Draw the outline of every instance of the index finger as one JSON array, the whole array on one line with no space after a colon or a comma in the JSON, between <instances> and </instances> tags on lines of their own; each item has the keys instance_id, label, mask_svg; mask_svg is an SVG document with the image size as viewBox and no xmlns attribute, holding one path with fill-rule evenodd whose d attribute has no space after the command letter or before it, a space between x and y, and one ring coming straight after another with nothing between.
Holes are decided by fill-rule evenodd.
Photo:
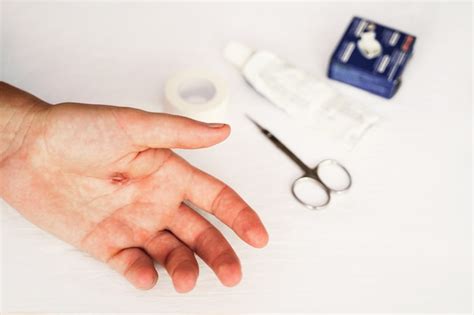
<instances>
[{"instance_id":1,"label":"index finger","mask_svg":"<svg viewBox=\"0 0 474 315\"><path fill-rule=\"evenodd\" d=\"M193 176L186 192L186 198L200 208L215 215L221 221L232 229L242 240L255 247L264 247L268 242L268 234L263 224L257 214L234 190L224 183L210 175L198 169L193 167Z\"/></svg>"},{"instance_id":2,"label":"index finger","mask_svg":"<svg viewBox=\"0 0 474 315\"><path fill-rule=\"evenodd\" d=\"M156 113L130 108L116 107L113 111L114 116L120 126L134 144L152 148L183 148L187 149L208 147L216 144L226 139L230 132L230 128L227 124L213 123L206 123L181 116L162 113Z\"/></svg>"}]
</instances>

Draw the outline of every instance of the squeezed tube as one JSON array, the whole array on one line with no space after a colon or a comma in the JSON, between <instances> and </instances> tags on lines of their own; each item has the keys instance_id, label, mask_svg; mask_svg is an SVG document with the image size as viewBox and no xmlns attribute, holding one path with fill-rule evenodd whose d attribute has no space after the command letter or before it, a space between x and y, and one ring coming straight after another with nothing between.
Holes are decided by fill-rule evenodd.
<instances>
[{"instance_id":1,"label":"squeezed tube","mask_svg":"<svg viewBox=\"0 0 474 315\"><path fill-rule=\"evenodd\" d=\"M259 93L265 97L273 104L306 124L328 133L336 138L342 138L346 145L352 148L369 128L378 120L378 116L360 107L355 106L353 102L341 95L326 83L305 71L301 70L268 51L256 51L242 44L235 42L231 42L224 48L224 55L226 59L239 69L245 80Z\"/></svg>"}]
</instances>

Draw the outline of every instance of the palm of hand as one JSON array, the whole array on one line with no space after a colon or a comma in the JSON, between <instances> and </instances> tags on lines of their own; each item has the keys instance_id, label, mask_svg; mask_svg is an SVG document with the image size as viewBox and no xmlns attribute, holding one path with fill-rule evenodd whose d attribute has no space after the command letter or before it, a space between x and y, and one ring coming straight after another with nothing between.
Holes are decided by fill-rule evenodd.
<instances>
[{"instance_id":1,"label":"palm of hand","mask_svg":"<svg viewBox=\"0 0 474 315\"><path fill-rule=\"evenodd\" d=\"M186 199L211 212L228 225L244 240L253 246L260 247L266 244L268 237L257 215L233 190L211 176L193 167L171 151L171 147L195 148L212 145L225 139L229 132L228 126L211 126L180 117L149 113L128 108L74 104L64 104L51 107L36 119L21 149L7 162L7 168L19 179L6 199L33 222L61 238L111 265L138 288L151 288L158 278L152 261L157 261L165 267L172 278L176 289L183 293L194 287L199 272L194 251L210 266L225 285L235 285L241 278L240 266L237 256L220 232L201 216L181 202ZM28 196L18 196L18 189L28 192Z\"/></svg>"}]
</instances>

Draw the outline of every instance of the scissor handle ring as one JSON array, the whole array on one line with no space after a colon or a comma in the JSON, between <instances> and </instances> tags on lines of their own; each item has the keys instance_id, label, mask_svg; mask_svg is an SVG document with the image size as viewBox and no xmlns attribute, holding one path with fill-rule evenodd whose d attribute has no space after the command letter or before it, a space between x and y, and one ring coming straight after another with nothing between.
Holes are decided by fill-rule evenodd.
<instances>
[{"instance_id":1,"label":"scissor handle ring","mask_svg":"<svg viewBox=\"0 0 474 315\"><path fill-rule=\"evenodd\" d=\"M317 176L319 181L331 192L338 193L344 192L350 189L352 185L352 178L349 172L341 163L336 160L332 159L327 159L318 163L314 170ZM344 171L347 176L348 180L348 184L344 187L340 189L335 189L327 185L321 177L319 173L320 166L325 164L331 164L335 165Z\"/></svg>"},{"instance_id":2,"label":"scissor handle ring","mask_svg":"<svg viewBox=\"0 0 474 315\"><path fill-rule=\"evenodd\" d=\"M308 174L307 174L295 180L292 185L291 190L293 195L297 201L306 207L311 210L319 210L323 208L328 205L331 199L330 193L330 189L323 183L317 178ZM323 189L325 193L327 198L324 203L315 205L313 204L308 203L301 199L300 198L296 192L295 189L298 183L302 182L304 181L313 181L317 183Z\"/></svg>"}]
</instances>

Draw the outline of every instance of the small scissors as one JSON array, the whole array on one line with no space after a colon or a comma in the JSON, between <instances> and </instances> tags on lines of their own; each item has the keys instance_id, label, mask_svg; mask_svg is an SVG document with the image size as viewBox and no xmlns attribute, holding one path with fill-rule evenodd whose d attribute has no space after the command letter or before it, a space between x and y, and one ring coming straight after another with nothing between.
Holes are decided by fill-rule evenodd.
<instances>
[{"instance_id":1,"label":"small scissors","mask_svg":"<svg viewBox=\"0 0 474 315\"><path fill-rule=\"evenodd\" d=\"M305 164L292 152L268 130L264 128L248 115L246 115L249 120L253 122L268 139L292 160L303 170L304 174L293 182L291 190L293 195L297 200L299 202L311 210L317 210L322 208L329 204L331 195L331 193L340 193L348 190L352 184L352 179L350 174L344 166L334 159L327 159L318 163L315 168L310 168ZM324 166L328 166L330 165L339 168L346 177L346 184L341 188L334 188L324 182L320 175L320 171ZM307 202L297 194L297 186L306 182L311 182L318 185L322 189L325 198L320 202Z\"/></svg>"}]
</instances>

